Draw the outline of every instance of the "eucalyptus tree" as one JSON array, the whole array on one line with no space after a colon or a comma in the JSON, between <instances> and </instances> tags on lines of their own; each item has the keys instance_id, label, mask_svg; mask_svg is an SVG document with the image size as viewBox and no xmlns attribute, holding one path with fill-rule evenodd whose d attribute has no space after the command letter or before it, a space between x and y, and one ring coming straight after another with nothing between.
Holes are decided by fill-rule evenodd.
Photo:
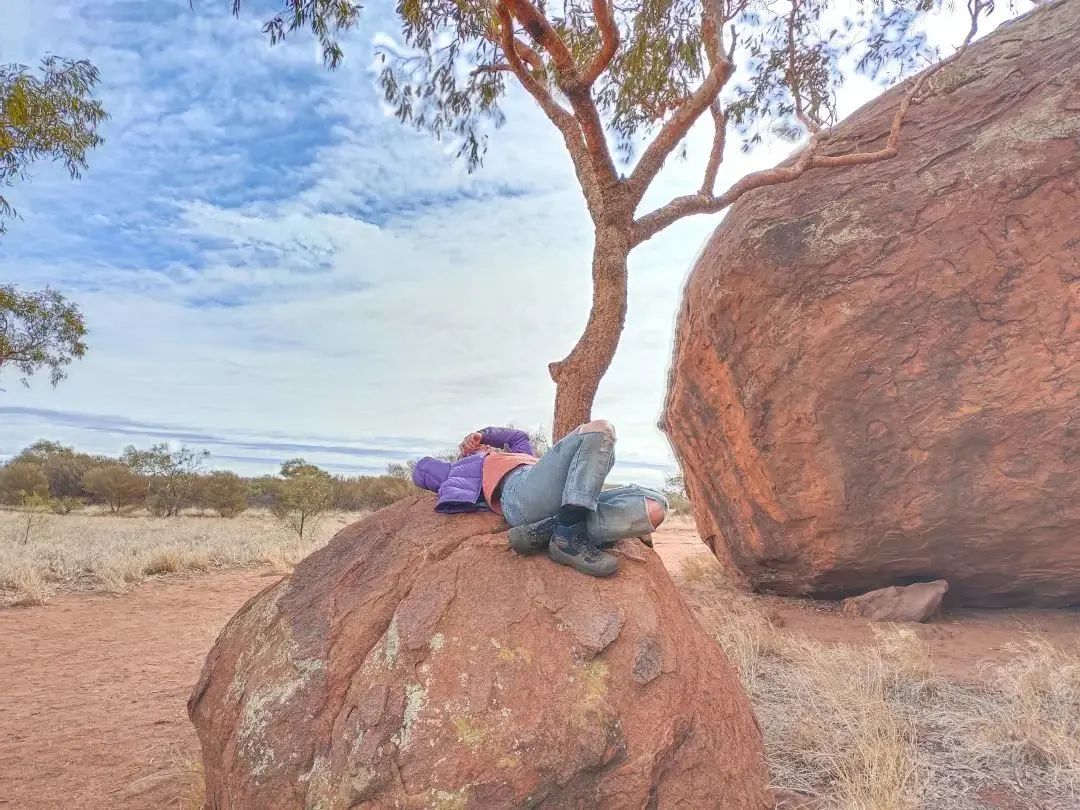
<instances>
[{"instance_id":1,"label":"eucalyptus tree","mask_svg":"<svg viewBox=\"0 0 1080 810\"><path fill-rule=\"evenodd\" d=\"M554 439L588 419L598 387L616 352L627 314L628 254L636 247L686 216L719 213L753 189L789 182L813 169L839 170L890 158L900 149L902 126L909 109L928 90L933 73L958 55L974 35L980 15L992 7L983 0L968 0L972 26L960 52L930 68L935 53L921 19L943 9L941 0L605 0L479 0L398 0L399 45L380 48L379 85L402 123L454 141L471 171L480 164L491 132L505 119L500 104L513 82L525 90L560 135L582 191L593 228L591 312L579 340L567 356L548 365L556 387ZM840 87L855 70L886 84L914 74L876 148L843 152L830 142ZM282 7L263 27L273 44L300 30L315 35L330 69L343 59L343 34L361 23L361 5L351 0L282 0ZM699 186L643 211L643 203L666 161L687 151L686 136L699 119L711 124L711 140ZM717 188L720 167L733 140L745 151L772 136L802 143L796 154L776 167L743 176L727 188ZM491 215L496 227L529 227L502 221L496 208ZM235 14L244 0L233 0Z\"/></svg>"}]
</instances>

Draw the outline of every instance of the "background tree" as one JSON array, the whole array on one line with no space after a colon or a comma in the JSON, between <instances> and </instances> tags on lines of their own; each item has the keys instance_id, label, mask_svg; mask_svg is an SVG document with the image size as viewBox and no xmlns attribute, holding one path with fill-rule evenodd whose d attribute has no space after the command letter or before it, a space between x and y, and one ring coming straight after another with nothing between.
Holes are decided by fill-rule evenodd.
<instances>
[{"instance_id":1,"label":"background tree","mask_svg":"<svg viewBox=\"0 0 1080 810\"><path fill-rule=\"evenodd\" d=\"M209 455L208 451L194 451L185 447L172 451L167 443L159 443L146 450L140 450L132 446L126 447L120 461L145 479L147 506L155 516L166 517L178 516L186 508L195 503L200 483L199 476L205 460Z\"/></svg>"},{"instance_id":2,"label":"background tree","mask_svg":"<svg viewBox=\"0 0 1080 810\"><path fill-rule=\"evenodd\" d=\"M90 469L103 463L107 459L78 452L57 442L46 440L39 440L21 451L14 459L28 461L39 465L49 482L49 493L52 498L61 500L82 499L88 494L82 486L82 479Z\"/></svg>"},{"instance_id":3,"label":"background tree","mask_svg":"<svg viewBox=\"0 0 1080 810\"><path fill-rule=\"evenodd\" d=\"M281 479L273 475L263 475L248 480L248 504L250 508L272 509L278 489L281 483Z\"/></svg>"},{"instance_id":4,"label":"background tree","mask_svg":"<svg viewBox=\"0 0 1080 810\"><path fill-rule=\"evenodd\" d=\"M28 544L37 537L38 531L47 524L47 516L53 505L49 496L38 493L31 493L23 496L19 501L20 516L17 525L17 537L20 543L24 545Z\"/></svg>"},{"instance_id":5,"label":"background tree","mask_svg":"<svg viewBox=\"0 0 1080 810\"><path fill-rule=\"evenodd\" d=\"M920 16L941 7L941 0L859 0L846 18L826 0L664 0L622 4L609 0L569 0L553 5L530 0L401 0L396 7L401 21L401 48L382 48L380 85L401 122L455 140L470 169L479 164L486 146L487 128L504 120L499 105L511 76L527 91L562 137L584 196L594 230L591 311L580 339L566 357L548 366L556 387L554 440L589 418L596 391L612 360L624 326L627 303L627 262L630 251L681 218L722 211L752 189L788 182L815 168L840 168L887 159L897 153L904 117L926 87L932 71L925 71L909 84L889 129L866 150L842 153L829 140L837 116L836 97L847 70L856 69L887 82L927 65L932 50L917 25ZM273 44L296 30L310 30L320 42L326 64L333 69L343 57L339 34L358 25L361 5L350 0L283 0L282 9L263 27ZM638 210L666 160L682 151L690 128L707 113L714 132L700 187L643 213ZM748 149L770 134L807 142L793 158L775 168L750 174L720 192L715 185L731 133ZM984 0L969 0L973 37ZM243 0L233 0L235 14Z\"/></svg>"},{"instance_id":6,"label":"background tree","mask_svg":"<svg viewBox=\"0 0 1080 810\"><path fill-rule=\"evenodd\" d=\"M299 458L284 462L281 467L282 480L275 489L271 511L283 526L296 533L302 540L313 531L320 517L330 510L333 502L334 488L333 480L329 473Z\"/></svg>"},{"instance_id":7,"label":"background tree","mask_svg":"<svg viewBox=\"0 0 1080 810\"><path fill-rule=\"evenodd\" d=\"M61 162L74 179L87 167L86 153L102 142L97 128L108 116L92 95L99 78L96 68L86 60L71 61L50 55L42 61L38 72L19 64L0 65L0 189L11 186L19 179L27 179L31 165L42 161ZM6 365L16 367L24 384L37 370L48 369L53 386L65 377L64 366L85 354L85 323L79 310L56 291L20 292L14 285L0 285L0 373ZM4 195L0 192L0 235L6 232L6 221L17 213Z\"/></svg>"},{"instance_id":8,"label":"background tree","mask_svg":"<svg viewBox=\"0 0 1080 810\"><path fill-rule=\"evenodd\" d=\"M201 506L214 510L223 518L233 518L245 511L248 507L248 483L233 472L218 471L202 479L198 488L198 501Z\"/></svg>"},{"instance_id":9,"label":"background tree","mask_svg":"<svg viewBox=\"0 0 1080 810\"><path fill-rule=\"evenodd\" d=\"M61 162L73 178L78 178L87 167L86 152L102 143L97 127L108 117L100 103L93 98L93 91L99 80L98 70L88 61L63 59L53 55L42 60L38 72L19 64L0 65L0 187L13 185L16 179L27 179L31 165L44 161ZM5 221L16 213L6 198L0 193L0 234L5 233Z\"/></svg>"},{"instance_id":10,"label":"background tree","mask_svg":"<svg viewBox=\"0 0 1080 810\"><path fill-rule=\"evenodd\" d=\"M687 494L684 477L681 473L666 475L662 492L669 502L669 511L676 515L692 513L692 505Z\"/></svg>"},{"instance_id":11,"label":"background tree","mask_svg":"<svg viewBox=\"0 0 1080 810\"><path fill-rule=\"evenodd\" d=\"M15 460L0 468L0 501L8 505L21 504L27 497L38 497L47 498L49 494L48 480L39 464L25 460Z\"/></svg>"},{"instance_id":12,"label":"background tree","mask_svg":"<svg viewBox=\"0 0 1080 810\"><path fill-rule=\"evenodd\" d=\"M50 290L22 293L13 285L0 285L0 374L7 367L13 367L20 375L24 386L29 384L29 377L38 371L48 370L50 382L55 385L66 376L65 367L85 354L86 346L84 340L86 329L83 317L77 308L56 291Z\"/></svg>"},{"instance_id":13,"label":"background tree","mask_svg":"<svg viewBox=\"0 0 1080 810\"><path fill-rule=\"evenodd\" d=\"M144 499L146 495L146 482L127 465L114 461L97 466L87 471L82 480L82 485L95 501L106 504L112 513L119 513Z\"/></svg>"}]
</instances>

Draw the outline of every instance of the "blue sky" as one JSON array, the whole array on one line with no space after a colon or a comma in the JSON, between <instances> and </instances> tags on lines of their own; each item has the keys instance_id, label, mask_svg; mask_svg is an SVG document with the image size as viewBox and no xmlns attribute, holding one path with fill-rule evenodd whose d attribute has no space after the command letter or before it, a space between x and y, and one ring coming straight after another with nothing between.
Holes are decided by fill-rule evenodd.
<instances>
[{"instance_id":1,"label":"blue sky","mask_svg":"<svg viewBox=\"0 0 1080 810\"><path fill-rule=\"evenodd\" d=\"M341 473L378 472L387 462L452 446L467 432L488 424L548 425L554 392L545 367L572 347L588 314L590 227L564 148L543 116L517 91L506 100L507 125L494 136L483 169L469 176L451 147L404 128L385 111L372 78L372 42L394 33L388 5L368 5L363 29L348 37L345 65L333 74L323 69L315 42L303 36L272 49L259 31L261 2L235 21L225 0L62 0L5 0L0 59L34 65L46 52L94 61L101 71L100 97L112 117L84 178L74 183L54 167L36 168L30 181L4 192L22 214L0 243L0 279L29 287L53 286L80 303L90 328L89 353L55 390L40 378L24 389L9 374L0 393L0 459L43 436L104 454L165 439L212 451L211 464L248 473L271 471L282 460L299 454ZM700 217L674 226L632 254L629 324L593 412L616 422L620 437L619 479L656 483L674 461L657 428L679 295L687 272L718 217ZM708 135L703 129L690 134L690 159L667 166L652 193L653 203L698 186ZM789 147L771 144L746 157L731 149L720 184L782 158ZM848 110L871 97L872 87L853 81L844 96ZM959 44L961 28L954 19L934 29L944 47Z\"/></svg>"}]
</instances>

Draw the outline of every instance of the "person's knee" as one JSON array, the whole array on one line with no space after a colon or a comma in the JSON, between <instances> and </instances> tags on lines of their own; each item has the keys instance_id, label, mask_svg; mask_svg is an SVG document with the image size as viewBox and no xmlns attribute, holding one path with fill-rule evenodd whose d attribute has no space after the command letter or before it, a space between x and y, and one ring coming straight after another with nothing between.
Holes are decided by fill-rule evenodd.
<instances>
[{"instance_id":1,"label":"person's knee","mask_svg":"<svg viewBox=\"0 0 1080 810\"><path fill-rule=\"evenodd\" d=\"M598 419L582 425L578 428L578 432L582 434L595 433L602 433L606 435L614 441L616 437L615 429L612 423L605 419Z\"/></svg>"},{"instance_id":2,"label":"person's knee","mask_svg":"<svg viewBox=\"0 0 1080 810\"><path fill-rule=\"evenodd\" d=\"M660 502L648 497L645 499L647 512L651 524L654 530L659 527L666 517L666 507Z\"/></svg>"}]
</instances>

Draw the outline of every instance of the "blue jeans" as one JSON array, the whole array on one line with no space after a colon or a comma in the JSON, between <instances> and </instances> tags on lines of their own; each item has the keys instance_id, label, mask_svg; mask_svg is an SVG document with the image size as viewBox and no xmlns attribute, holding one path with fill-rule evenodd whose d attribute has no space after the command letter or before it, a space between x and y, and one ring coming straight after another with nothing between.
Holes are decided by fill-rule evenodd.
<instances>
[{"instance_id":1,"label":"blue jeans","mask_svg":"<svg viewBox=\"0 0 1080 810\"><path fill-rule=\"evenodd\" d=\"M603 484L614 463L615 432L610 429L583 430L584 426L558 441L535 465L514 470L503 480L500 504L507 522L512 526L524 525L555 516L563 505L582 507L589 510L587 525L589 535L594 541L605 543L653 532L645 498L653 499L667 509L667 500L658 492L634 484L603 490Z\"/></svg>"}]
</instances>

